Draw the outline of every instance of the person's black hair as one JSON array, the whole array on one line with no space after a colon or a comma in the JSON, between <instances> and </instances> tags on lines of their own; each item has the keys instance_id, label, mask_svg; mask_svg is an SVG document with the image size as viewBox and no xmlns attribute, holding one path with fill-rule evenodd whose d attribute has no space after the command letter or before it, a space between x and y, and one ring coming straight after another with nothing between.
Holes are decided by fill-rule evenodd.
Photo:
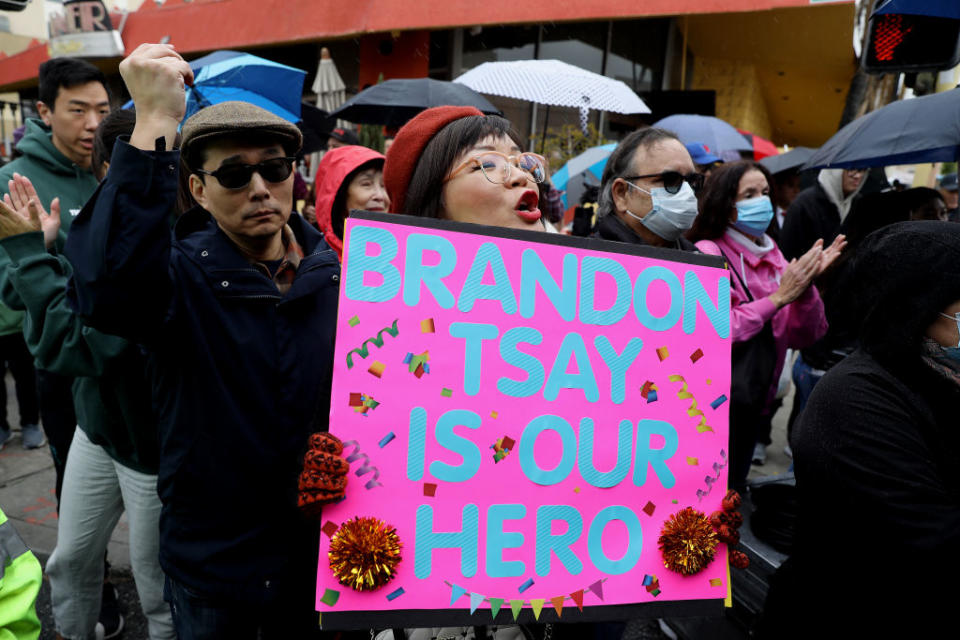
<instances>
[{"instance_id":1,"label":"person's black hair","mask_svg":"<svg viewBox=\"0 0 960 640\"><path fill-rule=\"evenodd\" d=\"M676 134L668 130L654 127L648 127L631 133L621 141L608 159L602 175L597 212L599 218L614 212L614 204L612 194L612 185L615 180L632 173L631 168L636 151L641 148L647 150L654 145L665 140L679 140Z\"/></svg>"},{"instance_id":2,"label":"person's black hair","mask_svg":"<svg viewBox=\"0 0 960 640\"><path fill-rule=\"evenodd\" d=\"M88 62L75 58L53 58L41 64L39 68L38 80L39 84L38 98L53 112L56 99L61 88L70 88L87 84L91 82L99 82L110 96L105 76L99 69Z\"/></svg>"},{"instance_id":3,"label":"person's black hair","mask_svg":"<svg viewBox=\"0 0 960 640\"><path fill-rule=\"evenodd\" d=\"M442 199L443 181L454 168L453 164L463 152L488 137L508 137L522 149L524 145L518 134L513 130L510 122L502 117L490 115L488 116L469 116L455 120L444 127L435 135L425 147L418 161L409 183L402 213L424 217L439 218L444 210Z\"/></svg>"},{"instance_id":4,"label":"person's black hair","mask_svg":"<svg viewBox=\"0 0 960 640\"><path fill-rule=\"evenodd\" d=\"M103 163L109 163L116 140L121 136L132 134L136 121L136 113L131 109L119 109L110 113L102 120L95 133L92 152L92 169L95 176L100 181L106 176L103 167Z\"/></svg>"},{"instance_id":5,"label":"person's black hair","mask_svg":"<svg viewBox=\"0 0 960 640\"><path fill-rule=\"evenodd\" d=\"M699 212L691 228L685 236L694 242L704 239L712 240L723 236L730 222L731 214L735 208L741 179L749 171L756 170L763 174L769 186L773 180L767 168L753 161L746 160L722 165L714 170L709 176L699 197Z\"/></svg>"},{"instance_id":6,"label":"person's black hair","mask_svg":"<svg viewBox=\"0 0 960 640\"><path fill-rule=\"evenodd\" d=\"M362 172L372 168L376 168L382 171L384 164L384 158L374 158L362 164L351 172L344 178L339 187L336 195L333 201L330 215L331 227L337 237L343 240L343 222L348 213L346 209L349 187L354 178Z\"/></svg>"}]
</instances>

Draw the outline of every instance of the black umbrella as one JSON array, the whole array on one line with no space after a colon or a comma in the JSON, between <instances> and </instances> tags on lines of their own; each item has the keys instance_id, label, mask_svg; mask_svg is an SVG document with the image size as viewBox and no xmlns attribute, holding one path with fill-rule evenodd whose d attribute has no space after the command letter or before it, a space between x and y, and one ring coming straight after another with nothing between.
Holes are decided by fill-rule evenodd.
<instances>
[{"instance_id":1,"label":"black umbrella","mask_svg":"<svg viewBox=\"0 0 960 640\"><path fill-rule=\"evenodd\" d=\"M485 98L465 85L426 78L392 79L367 88L346 102L330 115L334 117L356 123L379 124L398 128L427 108L446 105L461 106L473 106L485 113L501 115L500 111Z\"/></svg>"},{"instance_id":2,"label":"black umbrella","mask_svg":"<svg viewBox=\"0 0 960 640\"><path fill-rule=\"evenodd\" d=\"M781 172L800 168L811 159L816 149L805 147L796 147L784 153L764 157L758 162L763 166L772 174L776 174Z\"/></svg>"},{"instance_id":3,"label":"black umbrella","mask_svg":"<svg viewBox=\"0 0 960 640\"><path fill-rule=\"evenodd\" d=\"M860 117L844 127L824 144L806 164L804 168L846 168L957 161L960 142L960 90L954 89L946 92L912 99L900 100Z\"/></svg>"},{"instance_id":4,"label":"black umbrella","mask_svg":"<svg viewBox=\"0 0 960 640\"><path fill-rule=\"evenodd\" d=\"M301 106L301 121L297 123L304 137L302 153L307 154L324 149L330 132L336 120L330 117L327 112L311 104L303 102Z\"/></svg>"}]
</instances>

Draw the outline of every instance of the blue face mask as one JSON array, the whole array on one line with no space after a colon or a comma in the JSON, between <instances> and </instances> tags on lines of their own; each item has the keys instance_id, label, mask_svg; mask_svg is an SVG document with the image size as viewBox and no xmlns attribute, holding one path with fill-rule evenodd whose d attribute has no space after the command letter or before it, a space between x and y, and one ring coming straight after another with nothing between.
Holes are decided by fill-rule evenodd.
<instances>
[{"instance_id":1,"label":"blue face mask","mask_svg":"<svg viewBox=\"0 0 960 640\"><path fill-rule=\"evenodd\" d=\"M960 361L960 340L958 340L958 345L951 347L941 347L946 357L956 361ZM960 336L960 312L953 315L946 314L940 311L940 315L950 319L955 320L958 330L958 336Z\"/></svg>"},{"instance_id":2,"label":"blue face mask","mask_svg":"<svg viewBox=\"0 0 960 640\"><path fill-rule=\"evenodd\" d=\"M732 226L740 231L753 236L763 236L774 215L774 210L770 198L766 195L736 202L737 220Z\"/></svg>"},{"instance_id":3,"label":"blue face mask","mask_svg":"<svg viewBox=\"0 0 960 640\"><path fill-rule=\"evenodd\" d=\"M645 216L641 217L625 209L626 214L638 220L648 229L655 234L668 241L675 242L683 233L691 228L698 212L698 203L696 195L689 183L685 180L677 193L671 194L664 188L658 187L648 191L626 180L626 184L633 188L650 195L652 202L652 210Z\"/></svg>"}]
</instances>

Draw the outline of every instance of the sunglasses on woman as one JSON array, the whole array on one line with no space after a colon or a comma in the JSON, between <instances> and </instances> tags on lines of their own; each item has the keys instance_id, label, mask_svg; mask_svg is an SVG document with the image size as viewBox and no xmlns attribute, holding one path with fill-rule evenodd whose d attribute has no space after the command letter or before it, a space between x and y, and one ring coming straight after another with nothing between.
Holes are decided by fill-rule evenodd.
<instances>
[{"instance_id":1,"label":"sunglasses on woman","mask_svg":"<svg viewBox=\"0 0 960 640\"><path fill-rule=\"evenodd\" d=\"M493 151L489 151L470 158L457 167L443 182L447 182L452 179L466 168L471 166L478 167L488 181L494 184L504 184L509 181L512 169L515 167L527 173L527 177L537 183L543 182L546 175L543 156L533 153L522 153L518 155L508 155Z\"/></svg>"},{"instance_id":2,"label":"sunglasses on woman","mask_svg":"<svg viewBox=\"0 0 960 640\"><path fill-rule=\"evenodd\" d=\"M702 174L696 172L685 175L675 171L666 171L660 173L630 176L623 176L622 180L631 181L640 179L655 178L662 182L663 186L667 193L672 195L679 192L684 181L690 184L691 188L696 192L703 186L705 178Z\"/></svg>"},{"instance_id":3,"label":"sunglasses on woman","mask_svg":"<svg viewBox=\"0 0 960 640\"><path fill-rule=\"evenodd\" d=\"M278 157L268 159L256 164L227 164L213 171L194 169L195 173L212 176L226 189L241 189L248 185L254 172L258 173L266 182L277 183L283 182L291 175L296 157Z\"/></svg>"}]
</instances>

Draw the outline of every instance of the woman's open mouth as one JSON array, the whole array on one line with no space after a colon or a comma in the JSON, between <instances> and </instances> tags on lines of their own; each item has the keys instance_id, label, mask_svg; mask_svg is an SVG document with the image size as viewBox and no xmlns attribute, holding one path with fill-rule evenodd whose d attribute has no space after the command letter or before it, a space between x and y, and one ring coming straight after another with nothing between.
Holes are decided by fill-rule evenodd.
<instances>
[{"instance_id":1,"label":"woman's open mouth","mask_svg":"<svg viewBox=\"0 0 960 640\"><path fill-rule=\"evenodd\" d=\"M541 213L538 207L539 196L537 192L533 190L527 190L521 196L517 203L515 210L516 215L526 222L531 223L538 221L541 217Z\"/></svg>"}]
</instances>

